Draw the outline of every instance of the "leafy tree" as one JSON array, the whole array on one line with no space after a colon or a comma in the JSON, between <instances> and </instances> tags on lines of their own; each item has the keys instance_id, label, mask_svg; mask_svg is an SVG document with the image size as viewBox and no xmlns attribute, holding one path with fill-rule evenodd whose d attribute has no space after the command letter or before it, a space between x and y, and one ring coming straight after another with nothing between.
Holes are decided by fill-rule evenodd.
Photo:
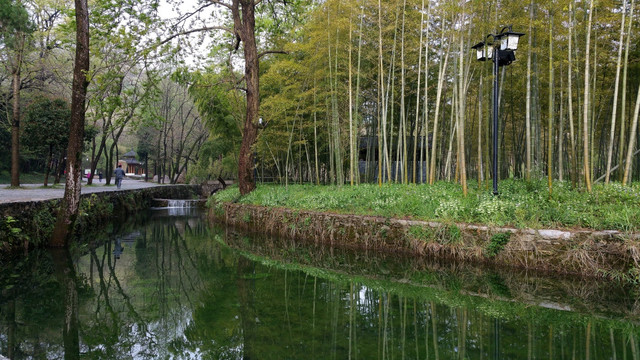
<instances>
[{"instance_id":1,"label":"leafy tree","mask_svg":"<svg viewBox=\"0 0 640 360\"><path fill-rule=\"evenodd\" d=\"M35 100L27 109L24 116L23 143L32 150L36 151L43 150L46 155L46 159L44 186L48 186L48 179L54 160L54 155L58 155L59 160L65 152L68 142L71 113L68 103L61 99L51 99L42 97Z\"/></svg>"},{"instance_id":2,"label":"leafy tree","mask_svg":"<svg viewBox=\"0 0 640 360\"><path fill-rule=\"evenodd\" d=\"M238 167L238 152L242 137L241 130L242 119L237 115L242 110L233 107L233 103L237 103L240 96L237 92L228 92L220 86L211 85L219 82L221 76L212 71L202 73L198 72L189 75L192 84L189 91L194 100L198 110L204 121L211 135L201 146L199 152L199 160L197 164L191 171L191 175L201 180L214 178L225 177L237 171Z\"/></svg>"},{"instance_id":3,"label":"leafy tree","mask_svg":"<svg viewBox=\"0 0 640 360\"><path fill-rule=\"evenodd\" d=\"M21 1L11 0L0 0L0 44L11 47L15 45L17 38L21 32L28 32L31 30L31 26L28 13Z\"/></svg>"},{"instance_id":4,"label":"leafy tree","mask_svg":"<svg viewBox=\"0 0 640 360\"><path fill-rule=\"evenodd\" d=\"M29 34L32 30L32 28L27 11L21 1L2 0L0 3L0 50L4 50L7 61L3 61L8 73L11 73L11 97L12 97L10 122L12 138L11 143L12 154L11 159L11 186L19 186L19 161L20 157L19 146L20 122L21 118L20 109L20 93L22 85L21 71L22 71Z\"/></svg>"}]
</instances>

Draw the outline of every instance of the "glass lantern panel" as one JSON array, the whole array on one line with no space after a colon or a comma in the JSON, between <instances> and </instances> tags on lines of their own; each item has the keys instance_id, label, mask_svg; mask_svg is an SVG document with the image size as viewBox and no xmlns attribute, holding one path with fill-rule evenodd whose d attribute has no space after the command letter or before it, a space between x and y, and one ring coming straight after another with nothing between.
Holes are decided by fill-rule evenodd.
<instances>
[{"instance_id":1,"label":"glass lantern panel","mask_svg":"<svg viewBox=\"0 0 640 360\"><path fill-rule=\"evenodd\" d=\"M508 38L508 44L507 49L512 50L517 50L519 40L520 36L516 35L510 35L506 38Z\"/></svg>"},{"instance_id":2,"label":"glass lantern panel","mask_svg":"<svg viewBox=\"0 0 640 360\"><path fill-rule=\"evenodd\" d=\"M505 50L508 48L509 42L509 36L502 36L500 39L500 50Z\"/></svg>"}]
</instances>

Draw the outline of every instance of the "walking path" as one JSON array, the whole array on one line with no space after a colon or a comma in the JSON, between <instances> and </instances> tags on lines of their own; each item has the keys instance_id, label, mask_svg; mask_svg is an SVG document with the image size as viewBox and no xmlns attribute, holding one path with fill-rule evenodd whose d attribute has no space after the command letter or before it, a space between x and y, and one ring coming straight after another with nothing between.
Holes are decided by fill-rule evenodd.
<instances>
[{"instance_id":1,"label":"walking path","mask_svg":"<svg viewBox=\"0 0 640 360\"><path fill-rule=\"evenodd\" d=\"M64 184L61 186L43 188L41 184L27 184L23 185L18 189L10 189L8 184L0 184L0 203L26 202L47 200L54 199L61 199L64 195ZM129 190L163 186L163 185L152 182L146 182L139 180L127 179L123 179L121 190ZM115 185L105 186L105 182L96 182L94 178L94 182L91 186L87 186L85 181L81 190L82 194L102 192L113 191L119 191Z\"/></svg>"}]
</instances>

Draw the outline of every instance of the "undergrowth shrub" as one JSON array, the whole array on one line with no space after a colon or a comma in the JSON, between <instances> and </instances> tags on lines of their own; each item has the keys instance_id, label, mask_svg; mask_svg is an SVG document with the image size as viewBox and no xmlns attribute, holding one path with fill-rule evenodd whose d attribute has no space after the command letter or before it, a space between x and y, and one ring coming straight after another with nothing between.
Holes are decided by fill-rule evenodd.
<instances>
[{"instance_id":1,"label":"undergrowth shrub","mask_svg":"<svg viewBox=\"0 0 640 360\"><path fill-rule=\"evenodd\" d=\"M510 232L504 232L498 233L493 235L486 247L485 250L487 257L493 257L502 251L509 241L511 234Z\"/></svg>"}]
</instances>

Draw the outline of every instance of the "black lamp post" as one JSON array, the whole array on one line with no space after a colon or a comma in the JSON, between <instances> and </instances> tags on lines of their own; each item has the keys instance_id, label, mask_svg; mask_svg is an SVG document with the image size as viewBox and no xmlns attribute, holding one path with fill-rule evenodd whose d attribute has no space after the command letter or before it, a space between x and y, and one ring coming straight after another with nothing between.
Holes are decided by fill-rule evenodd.
<instances>
[{"instance_id":1,"label":"black lamp post","mask_svg":"<svg viewBox=\"0 0 640 360\"><path fill-rule=\"evenodd\" d=\"M471 47L477 51L477 60L480 61L492 60L494 64L493 69L494 80L493 91L493 159L492 168L493 194L498 196L498 126L499 88L498 73L499 67L508 65L515 61L515 51L517 48L520 37L525 34L512 32L510 24L509 26L503 27L499 34L487 34L485 42L481 42Z\"/></svg>"}]
</instances>

